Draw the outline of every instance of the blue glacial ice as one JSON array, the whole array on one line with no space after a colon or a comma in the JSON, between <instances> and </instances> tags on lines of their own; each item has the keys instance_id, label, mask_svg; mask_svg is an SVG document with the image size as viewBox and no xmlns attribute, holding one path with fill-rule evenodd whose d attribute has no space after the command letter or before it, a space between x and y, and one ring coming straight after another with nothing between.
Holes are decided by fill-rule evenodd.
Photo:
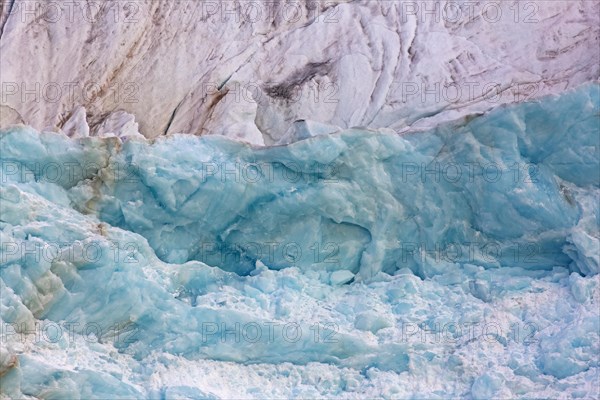
<instances>
[{"instance_id":1,"label":"blue glacial ice","mask_svg":"<svg viewBox=\"0 0 600 400\"><path fill-rule=\"evenodd\" d=\"M308 139L285 146L255 148L217 136L172 135L154 140L106 138L74 139L21 126L1 132L0 253L0 393L6 398L365 398L436 398L597 397L599 393L600 313L599 309L600 233L600 85L594 84L539 101L499 108L485 115L468 118L425 132L400 136L356 129Z\"/></svg>"}]
</instances>

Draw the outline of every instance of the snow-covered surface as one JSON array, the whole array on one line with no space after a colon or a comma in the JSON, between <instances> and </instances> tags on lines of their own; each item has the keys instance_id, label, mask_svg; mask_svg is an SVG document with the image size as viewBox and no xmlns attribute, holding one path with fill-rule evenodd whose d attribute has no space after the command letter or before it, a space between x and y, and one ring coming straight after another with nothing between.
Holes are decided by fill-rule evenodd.
<instances>
[{"instance_id":1,"label":"snow-covered surface","mask_svg":"<svg viewBox=\"0 0 600 400\"><path fill-rule=\"evenodd\" d=\"M427 128L502 104L558 92L599 77L600 3L593 1L351 1L222 1L177 1L165 0L94 2L10 0L2 2L3 10L0 20L0 77L3 85L0 112L1 125L24 122L36 128L95 134L112 134L117 124L130 134L136 130L150 138L169 133L220 134L255 144L290 143L313 131L302 129L294 136L293 122L307 120L344 129L358 126L372 129L387 128L397 132Z\"/></svg>"},{"instance_id":2,"label":"snow-covered surface","mask_svg":"<svg viewBox=\"0 0 600 400\"><path fill-rule=\"evenodd\" d=\"M61 133L40 133L24 125L1 131L0 274L1 306L0 388L5 398L261 398L598 398L600 340L599 281L599 125L600 86L591 84L558 96L503 108L422 133L401 136L354 129L271 148L252 147L223 137L174 135L152 141L141 138L69 138ZM305 124L301 129L327 130L324 126ZM128 126L114 123L111 130Z\"/></svg>"}]
</instances>

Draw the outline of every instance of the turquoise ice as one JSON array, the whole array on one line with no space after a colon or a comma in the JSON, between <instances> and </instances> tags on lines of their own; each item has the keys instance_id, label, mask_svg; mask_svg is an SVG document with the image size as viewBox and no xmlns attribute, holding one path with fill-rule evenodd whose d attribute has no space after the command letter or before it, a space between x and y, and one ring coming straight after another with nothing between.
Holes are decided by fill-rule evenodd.
<instances>
[{"instance_id":1,"label":"turquoise ice","mask_svg":"<svg viewBox=\"0 0 600 400\"><path fill-rule=\"evenodd\" d=\"M598 392L600 314L598 310L600 156L600 90L595 83L553 98L498 109L429 131L402 136L355 129L272 148L256 148L216 136L171 135L154 141L89 138L75 140L21 126L1 132L0 256L1 322L0 384L7 397L130 398L180 398L269 397L554 397L563 392L572 397L594 397ZM204 376L209 366L250 378L258 369L275 384L253 384L259 377L219 386Z\"/></svg>"}]
</instances>

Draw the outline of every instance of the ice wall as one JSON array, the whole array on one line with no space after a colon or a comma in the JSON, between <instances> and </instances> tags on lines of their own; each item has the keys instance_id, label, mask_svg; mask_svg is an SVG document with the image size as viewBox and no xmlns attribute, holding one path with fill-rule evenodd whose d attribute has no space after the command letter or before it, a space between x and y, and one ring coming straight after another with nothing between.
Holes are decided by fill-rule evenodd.
<instances>
[{"instance_id":1,"label":"ice wall","mask_svg":"<svg viewBox=\"0 0 600 400\"><path fill-rule=\"evenodd\" d=\"M4 397L118 398L427 397L595 397L598 393L599 342L598 281L599 233L599 85L588 85L559 96L497 110L417 135L401 136L354 130L271 148L254 148L222 138L175 135L151 141L91 138L77 139L20 126L1 133L0 250L0 388Z\"/></svg>"},{"instance_id":2,"label":"ice wall","mask_svg":"<svg viewBox=\"0 0 600 400\"><path fill-rule=\"evenodd\" d=\"M517 266L529 269L550 269L558 264L585 275L598 273L598 261L584 253L596 225L586 220L597 211L589 208L598 186L598 105L597 86L593 85L563 97L496 110L484 118L464 120L428 133L401 137L356 130L281 147L257 149L219 137L200 139L177 135L148 144L144 141L128 141L108 162L102 173L109 178L78 185L70 198L83 211L97 213L102 221L144 235L160 259L177 264L196 259L244 275L253 270L257 260L274 270L295 265L304 270L348 270L364 278L408 268L421 277L429 277L455 265L474 263L490 268ZM426 255L447 251L446 263Z\"/></svg>"}]
</instances>

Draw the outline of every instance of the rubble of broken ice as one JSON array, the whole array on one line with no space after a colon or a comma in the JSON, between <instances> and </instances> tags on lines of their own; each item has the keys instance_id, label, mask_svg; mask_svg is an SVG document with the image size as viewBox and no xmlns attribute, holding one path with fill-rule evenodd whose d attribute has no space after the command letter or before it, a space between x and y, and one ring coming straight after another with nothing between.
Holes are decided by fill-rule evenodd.
<instances>
[{"instance_id":1,"label":"rubble of broken ice","mask_svg":"<svg viewBox=\"0 0 600 400\"><path fill-rule=\"evenodd\" d=\"M594 397L598 396L599 312L599 86L594 84L540 101L500 108L483 116L469 118L423 133L401 136L352 129L279 147L255 148L222 137L168 136L153 141L137 138L69 138L20 126L3 131L0 140L1 161L0 364L1 396L9 398L219 398L330 397L439 398Z\"/></svg>"}]
</instances>

